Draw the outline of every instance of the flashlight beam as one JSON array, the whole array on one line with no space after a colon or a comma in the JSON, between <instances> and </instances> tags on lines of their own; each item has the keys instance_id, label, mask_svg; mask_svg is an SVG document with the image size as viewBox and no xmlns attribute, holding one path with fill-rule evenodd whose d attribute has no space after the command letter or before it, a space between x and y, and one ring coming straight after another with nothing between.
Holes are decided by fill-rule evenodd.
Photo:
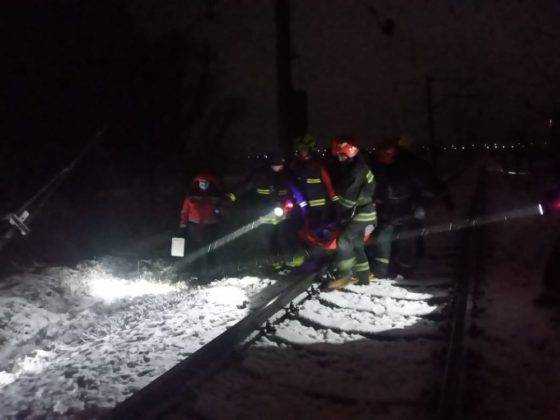
<instances>
[{"instance_id":1,"label":"flashlight beam","mask_svg":"<svg viewBox=\"0 0 560 420\"><path fill-rule=\"evenodd\" d=\"M176 264L176 268L180 269L205 255L215 251L216 249L220 248L230 242L231 242L266 223L264 220L271 220L271 218L278 218L275 209L270 212L226 235L191 253Z\"/></svg>"},{"instance_id":2,"label":"flashlight beam","mask_svg":"<svg viewBox=\"0 0 560 420\"><path fill-rule=\"evenodd\" d=\"M396 241L426 236L433 234L463 230L469 228L473 228L495 223L512 221L518 219L543 215L543 209L541 204L524 208L507 211L479 217L472 219L468 219L406 231L399 233L392 238L384 241ZM272 218L279 218L275 208L267 214L246 225L195 251L176 264L176 268L180 269L207 254L213 252L219 248L257 228Z\"/></svg>"},{"instance_id":3,"label":"flashlight beam","mask_svg":"<svg viewBox=\"0 0 560 420\"><path fill-rule=\"evenodd\" d=\"M530 217L543 215L542 205L538 204L524 208L507 211L479 217L472 219L467 219L440 225L431 226L420 229L412 230L399 233L392 239L393 241L409 239L417 237L446 232L456 231L469 228L473 228L495 223L505 222Z\"/></svg>"}]
</instances>

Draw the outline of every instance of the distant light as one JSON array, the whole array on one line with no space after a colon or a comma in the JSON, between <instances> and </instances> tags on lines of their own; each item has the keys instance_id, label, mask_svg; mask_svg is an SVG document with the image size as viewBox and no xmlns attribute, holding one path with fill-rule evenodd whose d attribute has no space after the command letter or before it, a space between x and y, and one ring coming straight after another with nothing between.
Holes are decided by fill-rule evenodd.
<instances>
[{"instance_id":1,"label":"distant light","mask_svg":"<svg viewBox=\"0 0 560 420\"><path fill-rule=\"evenodd\" d=\"M539 204L538 206L540 215L544 215L544 212L542 204Z\"/></svg>"}]
</instances>

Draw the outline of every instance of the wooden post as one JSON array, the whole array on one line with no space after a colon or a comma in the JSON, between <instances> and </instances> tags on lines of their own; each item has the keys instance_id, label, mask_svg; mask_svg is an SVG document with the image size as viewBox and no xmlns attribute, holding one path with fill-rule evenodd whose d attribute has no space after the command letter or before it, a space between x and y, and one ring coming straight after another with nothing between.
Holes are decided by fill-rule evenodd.
<instances>
[{"instance_id":1,"label":"wooden post","mask_svg":"<svg viewBox=\"0 0 560 420\"><path fill-rule=\"evenodd\" d=\"M426 99L426 103L428 123L428 130L430 143L430 155L432 164L435 171L437 167L437 146L438 148L435 132L434 114L434 110L432 94L432 87L433 79L428 75L425 80Z\"/></svg>"}]
</instances>

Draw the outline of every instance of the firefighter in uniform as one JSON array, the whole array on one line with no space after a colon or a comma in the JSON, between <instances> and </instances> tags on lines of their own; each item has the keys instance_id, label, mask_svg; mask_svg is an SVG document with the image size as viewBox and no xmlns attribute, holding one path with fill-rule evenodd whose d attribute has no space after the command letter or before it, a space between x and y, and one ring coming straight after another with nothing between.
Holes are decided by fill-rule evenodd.
<instances>
[{"instance_id":1,"label":"firefighter in uniform","mask_svg":"<svg viewBox=\"0 0 560 420\"><path fill-rule=\"evenodd\" d=\"M335 258L337 266L337 278L329 282L327 286L330 289L339 289L351 284L366 285L375 279L371 273L364 247L364 240L374 229L376 222L376 213L372 198L375 188L375 178L368 166L358 154L359 150L352 139L343 137L334 139L331 146L331 154L337 158L339 167L337 171L337 177L334 181L334 186L338 196L337 205L337 221L341 229L337 242L337 250Z\"/></svg>"},{"instance_id":2,"label":"firefighter in uniform","mask_svg":"<svg viewBox=\"0 0 560 420\"><path fill-rule=\"evenodd\" d=\"M284 158L280 154L272 153L268 155L266 164L255 169L242 184L235 197L246 198L250 200L247 207L247 213L251 216L251 220L258 222L259 226L252 238L249 246L252 258L263 253L272 260L272 267L276 270L282 269L285 264L284 260L292 244L290 238L293 234L290 224L287 220L286 214L278 214L274 212L286 203L291 202L294 186L292 179Z\"/></svg>"},{"instance_id":3,"label":"firefighter in uniform","mask_svg":"<svg viewBox=\"0 0 560 420\"><path fill-rule=\"evenodd\" d=\"M315 139L308 134L301 138L297 138L295 144L295 159L291 162L290 169L302 197L297 203L301 209L303 220L303 229L313 232L316 235L321 236L324 228L328 225L330 212L329 211L330 206L337 198L328 171L314 154L315 144ZM295 267L300 266L304 261L304 251L300 250L288 265Z\"/></svg>"},{"instance_id":4,"label":"firefighter in uniform","mask_svg":"<svg viewBox=\"0 0 560 420\"><path fill-rule=\"evenodd\" d=\"M400 233L421 230L425 216L424 206L434 198L441 196L444 200L448 209L452 209L452 203L445 186L435 175L429 166L413 155L400 148L396 138L389 138L379 145L372 165L377 178L377 185L374 196L378 217L378 225L376 231L376 243L372 248L368 249L372 262L374 274L378 277L393 277L399 274L406 277L412 272L416 264L417 258L423 254L423 245L422 236L401 238L397 241L393 241Z\"/></svg>"}]
</instances>

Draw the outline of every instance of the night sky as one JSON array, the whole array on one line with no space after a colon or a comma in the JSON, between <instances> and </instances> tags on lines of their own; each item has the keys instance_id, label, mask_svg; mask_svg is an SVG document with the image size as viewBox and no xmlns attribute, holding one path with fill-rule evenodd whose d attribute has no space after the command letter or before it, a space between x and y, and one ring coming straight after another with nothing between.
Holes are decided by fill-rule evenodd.
<instances>
[{"instance_id":1,"label":"night sky","mask_svg":"<svg viewBox=\"0 0 560 420\"><path fill-rule=\"evenodd\" d=\"M194 171L206 166L225 173L249 154L265 152L278 146L276 2L270 1L64 1L4 1L2 17L3 93L2 166L3 196L34 189L76 155L98 129L108 127L100 145L95 147L81 167L85 183L107 186L161 173ZM308 129L325 145L338 133L352 133L362 145L373 145L385 136L405 135L419 144L428 145L426 89L429 79L438 145L539 140L550 138L560 112L559 87L560 4L554 0L533 2L431 1L338 1L290 1L292 89L307 97Z\"/></svg>"},{"instance_id":2,"label":"night sky","mask_svg":"<svg viewBox=\"0 0 560 420\"><path fill-rule=\"evenodd\" d=\"M535 214L545 189L544 179L533 168L544 154L551 164L546 170L557 171L560 158L560 0L2 0L0 10L0 278L19 271L40 286L40 266L49 281L56 276L47 267L92 267L101 260L126 262L127 270L139 274L142 262L165 275L171 237L192 235L179 229L181 205L195 174L208 170L224 180L225 192L234 191L250 170L262 163L261 154L279 150L288 151L296 134L312 133L323 147L341 133L354 137L359 148L368 150L388 138L406 138L422 158L439 157L436 177L449 185L461 211L454 212L448 199L445 216L436 210L432 219L458 216L459 224L474 226L475 218L459 221L468 201L503 218L503 211L530 206ZM544 356L553 330L533 328L518 301L518 295L526 298L541 280L535 268L544 261L555 227L509 221L512 230L486 230L465 245L486 244L475 252L476 284L472 289L484 305L473 305L476 323L491 313L489 329L468 329L478 352L465 352L485 375L525 381L525 354L535 358L535 375L554 370ZM255 266L260 253L252 254L250 235L221 249L215 268L242 273L244 261L237 262L236 252ZM251 209L241 198L211 215L223 219L216 226L228 233L247 223L252 230L263 222L250 223ZM29 209L31 234L24 236L8 224L7 215ZM433 249L446 272L459 249L451 241ZM513 373L480 356L485 346L520 370ZM61 172L66 177L29 206L22 205ZM496 144L488 166L469 154L487 147ZM503 388L487 395L514 396L516 405L532 400ZM341 406L354 404L329 392L327 399ZM332 364L351 376L343 367L349 353ZM415 409L415 402L408 397L395 403ZM463 173L472 175L455 185L450 179ZM40 329L41 337L50 339L51 325ZM71 312L85 309L98 319L98 312L76 305ZM365 319L370 327L379 327L372 321L376 308ZM526 177L500 177L501 171L521 176L526 168ZM430 349L431 363L444 354ZM83 152L83 157L72 169L67 165ZM391 398L378 406L383 410L394 405ZM184 274L174 262L168 273ZM468 262L457 266L466 279ZM30 388L30 395L42 395L42 388ZM434 202L446 197L443 185ZM499 284L486 297L484 287ZM556 384L554 374L541 376ZM526 389L536 382L530 375ZM537 376L541 389L548 384ZM522 328L531 334L516 335ZM245 302L236 309L249 309Z\"/></svg>"}]
</instances>

